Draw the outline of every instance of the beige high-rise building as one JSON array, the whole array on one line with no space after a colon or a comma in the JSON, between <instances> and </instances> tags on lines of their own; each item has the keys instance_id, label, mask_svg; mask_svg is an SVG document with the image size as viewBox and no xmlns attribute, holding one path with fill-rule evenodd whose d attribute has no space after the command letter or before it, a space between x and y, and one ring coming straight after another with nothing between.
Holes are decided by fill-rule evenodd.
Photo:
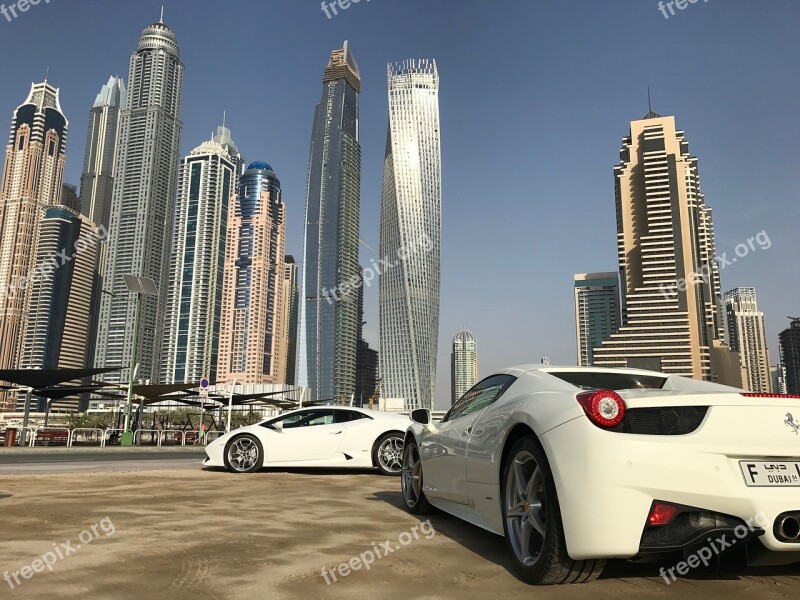
<instances>
[{"instance_id":1,"label":"beige high-rise building","mask_svg":"<svg viewBox=\"0 0 800 600\"><path fill-rule=\"evenodd\" d=\"M284 262L283 309L283 333L284 339L281 343L282 353L281 362L283 366L283 378L279 383L294 384L296 380L297 345L299 303L299 292L298 269L293 256L287 255Z\"/></svg>"},{"instance_id":2,"label":"beige high-rise building","mask_svg":"<svg viewBox=\"0 0 800 600\"><path fill-rule=\"evenodd\" d=\"M756 292L754 288L738 287L725 293L724 297L727 316L728 337L731 349L739 353L743 372L743 387L753 392L772 393L770 356L767 347L763 312L758 311Z\"/></svg>"},{"instance_id":3,"label":"beige high-rise building","mask_svg":"<svg viewBox=\"0 0 800 600\"><path fill-rule=\"evenodd\" d=\"M59 103L59 90L46 82L32 84L28 97L14 112L6 153L0 197L0 369L12 369L17 367L26 324L30 277L35 263L40 224L46 207L61 203L63 184L68 124Z\"/></svg>"},{"instance_id":4,"label":"beige high-rise building","mask_svg":"<svg viewBox=\"0 0 800 600\"><path fill-rule=\"evenodd\" d=\"M705 204L700 185L697 158L691 155L684 132L676 129L674 116L663 117L650 111L643 119L630 122L630 135L624 138L620 152L621 162L614 169L623 316L621 329L594 351L595 366L645 368L683 376L741 386L739 356L723 344L724 328L722 324L720 284L711 211Z\"/></svg>"},{"instance_id":5,"label":"beige high-rise building","mask_svg":"<svg viewBox=\"0 0 800 600\"><path fill-rule=\"evenodd\" d=\"M238 192L232 200L228 218L217 372L217 383L258 384L281 383L285 375L284 366L286 337L284 329L285 233L285 206L282 201L280 183L271 166L263 162L253 162L239 179Z\"/></svg>"},{"instance_id":6,"label":"beige high-rise building","mask_svg":"<svg viewBox=\"0 0 800 600\"><path fill-rule=\"evenodd\" d=\"M453 338L451 360L451 406L477 383L479 366L476 339L470 331L464 329Z\"/></svg>"}]
</instances>

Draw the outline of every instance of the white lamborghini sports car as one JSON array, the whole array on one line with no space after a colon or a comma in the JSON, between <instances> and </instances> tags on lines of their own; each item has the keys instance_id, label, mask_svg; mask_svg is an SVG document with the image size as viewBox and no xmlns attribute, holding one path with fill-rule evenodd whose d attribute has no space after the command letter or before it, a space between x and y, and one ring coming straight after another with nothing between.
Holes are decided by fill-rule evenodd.
<instances>
[{"instance_id":1,"label":"white lamborghini sports car","mask_svg":"<svg viewBox=\"0 0 800 600\"><path fill-rule=\"evenodd\" d=\"M739 568L748 564L790 564L800 560L800 396L751 394L735 388L642 370L538 366L512 367L483 380L457 401L441 421L433 424L428 410L412 411L413 424L406 433L401 481L403 499L408 510L419 515L435 507L506 538L516 575L529 583L547 584L589 581L601 573L606 559L659 560L675 557L713 556L706 565Z\"/></svg>"},{"instance_id":2,"label":"white lamborghini sports car","mask_svg":"<svg viewBox=\"0 0 800 600\"><path fill-rule=\"evenodd\" d=\"M283 413L255 425L239 428L209 443L206 449L205 466L224 467L235 473L253 473L265 466L297 467L376 468L386 475L400 475L404 434L411 422L407 416L356 408L332 406L316 406Z\"/></svg>"}]
</instances>

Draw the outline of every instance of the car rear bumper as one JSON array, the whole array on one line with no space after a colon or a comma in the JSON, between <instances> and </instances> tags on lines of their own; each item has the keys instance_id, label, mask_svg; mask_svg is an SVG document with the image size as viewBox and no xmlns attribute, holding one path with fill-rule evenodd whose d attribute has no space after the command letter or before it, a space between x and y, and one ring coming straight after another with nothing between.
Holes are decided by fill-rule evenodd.
<instances>
[{"instance_id":1,"label":"car rear bumper","mask_svg":"<svg viewBox=\"0 0 800 600\"><path fill-rule=\"evenodd\" d=\"M757 530L764 530L758 538L767 550L779 552L798 552L800 544L780 542L773 531L774 520L782 513L800 509L800 487L747 487L739 467L739 459L769 459L769 456L733 456L714 445L703 443L693 434L681 436L648 436L606 432L596 427L584 417L579 417L549 431L541 437L555 480L569 555L576 560L592 558L630 558L652 549L645 544L647 519L654 500L693 507L702 511L735 517L743 524L741 539L751 539ZM697 539L676 543L680 548L696 545ZM735 533L735 527L716 528L725 533Z\"/></svg>"}]
</instances>

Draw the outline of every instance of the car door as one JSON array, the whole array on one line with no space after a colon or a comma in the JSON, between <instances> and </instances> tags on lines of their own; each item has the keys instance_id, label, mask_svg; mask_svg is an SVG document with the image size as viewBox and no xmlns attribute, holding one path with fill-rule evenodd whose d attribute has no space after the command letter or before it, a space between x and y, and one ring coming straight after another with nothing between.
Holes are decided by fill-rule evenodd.
<instances>
[{"instance_id":1,"label":"car door","mask_svg":"<svg viewBox=\"0 0 800 600\"><path fill-rule=\"evenodd\" d=\"M466 453L472 427L484 411L515 379L510 375L494 375L483 380L473 387L459 400L453 406L440 423L436 425L438 431L424 435L420 445L420 452L423 464L423 482L425 494L431 497L466 505L468 501L466 486Z\"/></svg>"},{"instance_id":2,"label":"car door","mask_svg":"<svg viewBox=\"0 0 800 600\"><path fill-rule=\"evenodd\" d=\"M267 463L283 463L327 460L335 455L341 443L345 427L336 423L333 409L316 408L295 412L285 417L272 420L265 425L272 431L268 437L265 459Z\"/></svg>"},{"instance_id":3,"label":"car door","mask_svg":"<svg viewBox=\"0 0 800 600\"><path fill-rule=\"evenodd\" d=\"M358 411L346 409L335 409L335 422L342 425L344 429L342 437L342 442L339 450L352 458L369 455L374 438L374 420L367 415Z\"/></svg>"}]
</instances>

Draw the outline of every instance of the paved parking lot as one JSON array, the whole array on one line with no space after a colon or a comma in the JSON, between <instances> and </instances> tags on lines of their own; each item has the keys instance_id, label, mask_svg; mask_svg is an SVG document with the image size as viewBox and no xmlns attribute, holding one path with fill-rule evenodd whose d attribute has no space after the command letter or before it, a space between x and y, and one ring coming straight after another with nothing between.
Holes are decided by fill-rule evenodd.
<instances>
[{"instance_id":1,"label":"paved parking lot","mask_svg":"<svg viewBox=\"0 0 800 600\"><path fill-rule=\"evenodd\" d=\"M8 572L14 587L0 580L1 598L89 598L96 599L185 598L200 599L305 598L380 599L395 598L501 598L515 596L572 599L639 598L800 598L800 569L777 568L752 570L739 577L723 576L679 580L668 587L653 568L613 565L608 575L593 584L531 589L508 574L504 540L440 513L430 517L432 529L402 509L398 480L368 473L264 472L249 477L196 469L110 473L60 473L44 475L0 475L0 576ZM334 582L328 570L329 585L321 573L359 556L386 552L391 547L389 555L374 559L367 570L359 558L359 568Z\"/></svg>"}]
</instances>

